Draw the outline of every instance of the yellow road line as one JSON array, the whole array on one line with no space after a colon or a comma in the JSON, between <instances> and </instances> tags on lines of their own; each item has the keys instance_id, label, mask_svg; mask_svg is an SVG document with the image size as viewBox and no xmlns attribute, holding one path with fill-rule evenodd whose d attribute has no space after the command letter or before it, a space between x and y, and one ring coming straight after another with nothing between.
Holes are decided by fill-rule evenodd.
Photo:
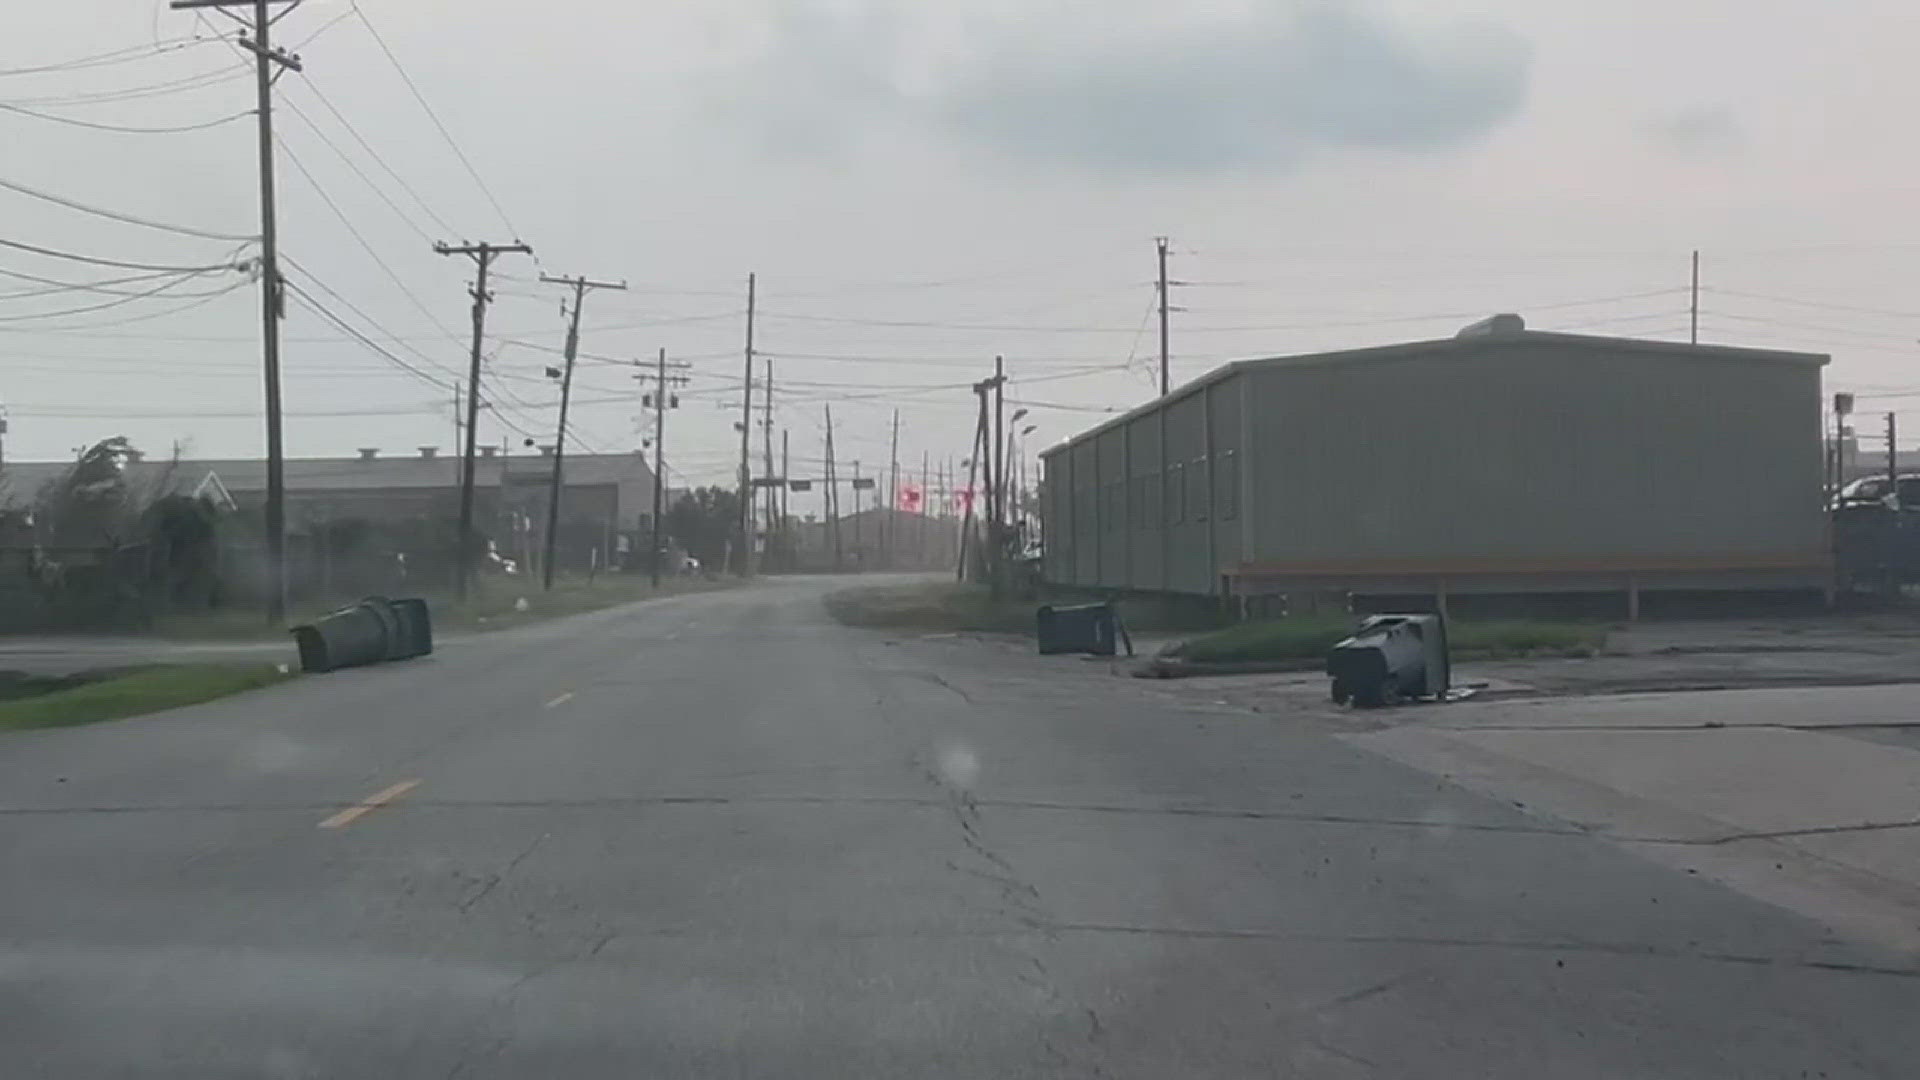
<instances>
[{"instance_id":1,"label":"yellow road line","mask_svg":"<svg viewBox=\"0 0 1920 1080\"><path fill-rule=\"evenodd\" d=\"M546 703L545 709L553 709L573 699L575 695L573 692L565 692Z\"/></svg>"},{"instance_id":2,"label":"yellow road line","mask_svg":"<svg viewBox=\"0 0 1920 1080\"><path fill-rule=\"evenodd\" d=\"M366 814L390 802L418 786L422 782L419 778L396 784L373 795L357 805L342 811L322 821L318 827L326 829L338 829L350 824Z\"/></svg>"}]
</instances>

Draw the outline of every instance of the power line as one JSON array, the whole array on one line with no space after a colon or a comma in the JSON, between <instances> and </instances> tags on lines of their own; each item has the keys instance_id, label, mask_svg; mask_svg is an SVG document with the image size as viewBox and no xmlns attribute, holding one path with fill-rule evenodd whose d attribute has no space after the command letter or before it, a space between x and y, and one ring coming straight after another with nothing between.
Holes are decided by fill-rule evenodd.
<instances>
[{"instance_id":1,"label":"power line","mask_svg":"<svg viewBox=\"0 0 1920 1080\"><path fill-rule=\"evenodd\" d=\"M309 77L303 83L367 153L419 206L445 234L455 234L459 231L450 226L417 191L395 170L321 90L318 84Z\"/></svg>"},{"instance_id":2,"label":"power line","mask_svg":"<svg viewBox=\"0 0 1920 1080\"><path fill-rule=\"evenodd\" d=\"M352 8L411 93L508 229L509 233L517 237L521 234L471 161L461 149L450 132L378 30L356 2Z\"/></svg>"},{"instance_id":3,"label":"power line","mask_svg":"<svg viewBox=\"0 0 1920 1080\"><path fill-rule=\"evenodd\" d=\"M1722 289L1703 286L1702 291L1719 295L1788 304L1820 309L1903 318L1920 318L1920 312L1898 310L1807 300L1797 298Z\"/></svg>"},{"instance_id":4,"label":"power line","mask_svg":"<svg viewBox=\"0 0 1920 1080\"><path fill-rule=\"evenodd\" d=\"M193 279L194 275L181 275L145 291L121 296L115 299L83 307L44 312L34 312L0 316L0 322L17 322L43 318L54 318L105 310L122 306L159 295L177 286ZM233 289L229 287L224 289L187 295L198 297L223 295Z\"/></svg>"},{"instance_id":5,"label":"power line","mask_svg":"<svg viewBox=\"0 0 1920 1080\"><path fill-rule=\"evenodd\" d=\"M15 99L10 104L24 106L45 105L64 106L103 104L170 95L234 81L251 73L243 63L177 79L143 86L81 94Z\"/></svg>"},{"instance_id":6,"label":"power line","mask_svg":"<svg viewBox=\"0 0 1920 1080\"><path fill-rule=\"evenodd\" d=\"M80 212L115 221L198 238L223 241L254 242L260 238L256 235L220 233L156 221L117 211L96 207L0 177L1 188Z\"/></svg>"},{"instance_id":7,"label":"power line","mask_svg":"<svg viewBox=\"0 0 1920 1080\"><path fill-rule=\"evenodd\" d=\"M76 332L91 333L100 328L113 327L167 317L202 307L245 286L247 282L241 281L228 288L207 294L174 308L118 319L83 324L75 326L43 327L24 327L0 326L0 333L45 333Z\"/></svg>"},{"instance_id":8,"label":"power line","mask_svg":"<svg viewBox=\"0 0 1920 1080\"><path fill-rule=\"evenodd\" d=\"M42 66L8 69L0 69L0 77L7 77L72 71L95 67L108 66L155 57L197 45L211 43L212 39L193 35L178 37L143 45L131 46L108 52Z\"/></svg>"},{"instance_id":9,"label":"power line","mask_svg":"<svg viewBox=\"0 0 1920 1080\"><path fill-rule=\"evenodd\" d=\"M166 272L193 273L214 271L238 268L239 264L227 263L195 265L155 264L108 259L102 257L82 255L1 238L0 246L55 258L95 265L126 269Z\"/></svg>"},{"instance_id":10,"label":"power line","mask_svg":"<svg viewBox=\"0 0 1920 1080\"><path fill-rule=\"evenodd\" d=\"M317 179L283 140L277 140L290 161L368 255L382 270L408 300L439 330L441 335L458 344L458 336L441 322L435 314L405 283L352 222L341 208L319 183Z\"/></svg>"},{"instance_id":11,"label":"power line","mask_svg":"<svg viewBox=\"0 0 1920 1080\"><path fill-rule=\"evenodd\" d=\"M0 276L8 277L37 283L48 287L43 289L1 294L0 299L15 299L77 291L120 296L130 296L136 294L105 287L112 285L120 285L152 280L173 275L168 273L150 273L90 282L72 282L0 268Z\"/></svg>"},{"instance_id":12,"label":"power line","mask_svg":"<svg viewBox=\"0 0 1920 1080\"><path fill-rule=\"evenodd\" d=\"M285 284L304 304L365 347L402 370L437 388L453 389L458 384L451 382L445 382L392 353L355 329L342 318L321 304L295 282L286 279Z\"/></svg>"},{"instance_id":13,"label":"power line","mask_svg":"<svg viewBox=\"0 0 1920 1080\"><path fill-rule=\"evenodd\" d=\"M0 102L0 110L61 124L96 130L123 133L150 134L168 134L200 131L222 126L236 120L254 115L248 111L237 112L217 119L197 123L168 126L148 127L110 124L76 119L38 111L16 105Z\"/></svg>"}]
</instances>

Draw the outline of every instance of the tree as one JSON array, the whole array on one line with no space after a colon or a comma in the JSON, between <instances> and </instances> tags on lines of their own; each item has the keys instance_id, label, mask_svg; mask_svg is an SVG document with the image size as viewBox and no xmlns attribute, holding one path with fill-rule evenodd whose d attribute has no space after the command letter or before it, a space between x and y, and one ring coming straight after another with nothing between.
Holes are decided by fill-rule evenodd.
<instances>
[{"instance_id":1,"label":"tree","mask_svg":"<svg viewBox=\"0 0 1920 1080\"><path fill-rule=\"evenodd\" d=\"M716 487L697 488L680 497L667 512L664 523L667 536L708 568L717 570L723 566L729 543L733 540L739 517L739 504L737 491Z\"/></svg>"},{"instance_id":2,"label":"tree","mask_svg":"<svg viewBox=\"0 0 1920 1080\"><path fill-rule=\"evenodd\" d=\"M130 534L139 510L133 507L123 465L138 455L125 436L118 436L100 441L82 452L75 464L60 477L46 484L36 497L35 518L53 547L111 547Z\"/></svg>"}]
</instances>

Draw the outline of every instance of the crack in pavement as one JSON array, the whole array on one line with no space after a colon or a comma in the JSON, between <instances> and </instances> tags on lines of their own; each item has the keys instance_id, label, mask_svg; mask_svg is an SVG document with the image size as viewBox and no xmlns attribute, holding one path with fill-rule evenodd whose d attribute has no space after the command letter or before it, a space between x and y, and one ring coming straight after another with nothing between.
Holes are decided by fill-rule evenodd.
<instances>
[{"instance_id":1,"label":"crack in pavement","mask_svg":"<svg viewBox=\"0 0 1920 1080\"><path fill-rule=\"evenodd\" d=\"M1179 817L1403 828L1449 832L1458 831L1579 837L1600 836L1595 830L1575 826L1520 822L1452 821L1297 811L1194 806L1148 806L1013 799L978 799L968 794L963 800L970 809L1103 814L1155 817ZM952 799L905 796L742 796L663 795L568 799L413 799L383 809L383 813L397 814L430 810L489 809L514 810L579 809L613 809L643 806L806 806L903 807L938 810L950 808ZM97 814L303 812L337 808L338 803L297 803L114 805L59 807L0 807L0 816L52 816Z\"/></svg>"},{"instance_id":2,"label":"crack in pavement","mask_svg":"<svg viewBox=\"0 0 1920 1080\"><path fill-rule=\"evenodd\" d=\"M487 896L514 872L522 862L530 856L550 837L551 833L541 833L535 837L533 841L511 859L502 870L488 877L482 887L473 895L457 905L457 909L461 914L465 914Z\"/></svg>"},{"instance_id":3,"label":"crack in pavement","mask_svg":"<svg viewBox=\"0 0 1920 1080\"><path fill-rule=\"evenodd\" d=\"M1920 968L1837 961L1826 961L1747 954L1667 949L1647 945L1595 942L1566 942L1463 938L1412 935L1318 934L1281 931L1086 923L1062 923L1056 927L1063 933L1131 935L1205 941L1249 941L1300 944L1338 944L1415 946L1546 953L1590 954L1617 957L1709 962L1747 966L1776 967L1920 979Z\"/></svg>"}]
</instances>

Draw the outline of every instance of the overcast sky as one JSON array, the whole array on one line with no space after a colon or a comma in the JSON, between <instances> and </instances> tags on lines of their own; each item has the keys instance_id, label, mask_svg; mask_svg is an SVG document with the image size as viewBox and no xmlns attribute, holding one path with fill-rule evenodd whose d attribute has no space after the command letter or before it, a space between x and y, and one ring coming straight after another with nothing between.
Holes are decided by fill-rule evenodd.
<instances>
[{"instance_id":1,"label":"overcast sky","mask_svg":"<svg viewBox=\"0 0 1920 1080\"><path fill-rule=\"evenodd\" d=\"M596 357L651 360L659 347L693 364L666 453L676 483L731 478L748 272L760 274L759 348L774 362L778 429L791 429L795 476L818 474L824 404L833 402L840 459L880 469L896 407L905 466L965 456L972 428L971 382L1002 352L1043 445L1152 395L1154 236L1173 237L1175 381L1227 360L1445 335L1482 314L1517 310L1534 326L1685 340L1689 250L1704 251L1702 340L1830 351L1836 387L1917 395L1862 401L1863 410L1919 405L1915 127L1920 21L1909 5L1865 0L1821 4L1448 2L1065 3L1030 0L912 2L363 0L309 0L276 28L307 65L278 84L282 226L290 280L425 378L359 344L295 299L285 323L289 452L302 457L453 444L451 381L465 367L468 261L435 256L430 240L526 240L537 257L507 257L489 325L490 441L551 440L558 393L542 376L562 338L558 289L534 283L539 272L628 280L632 290L588 297L583 348ZM165 232L56 205L42 195L225 237L257 234L254 132L249 117L191 132L100 129L192 127L251 109L254 91L219 16L169 11L163 0L91 0L83 4L9 4L0 39L0 185L0 219L0 240L156 267L217 265L246 257L245 242ZM235 272L104 285L156 298L50 289L141 274L0 247L0 399L12 414L7 457L47 460L114 433L161 454L178 440L195 456L256 455L261 448L257 291ZM599 358L582 366L576 387L580 436L596 449L635 449L641 410L631 369ZM417 86L485 184L475 182L400 74Z\"/></svg>"}]
</instances>

